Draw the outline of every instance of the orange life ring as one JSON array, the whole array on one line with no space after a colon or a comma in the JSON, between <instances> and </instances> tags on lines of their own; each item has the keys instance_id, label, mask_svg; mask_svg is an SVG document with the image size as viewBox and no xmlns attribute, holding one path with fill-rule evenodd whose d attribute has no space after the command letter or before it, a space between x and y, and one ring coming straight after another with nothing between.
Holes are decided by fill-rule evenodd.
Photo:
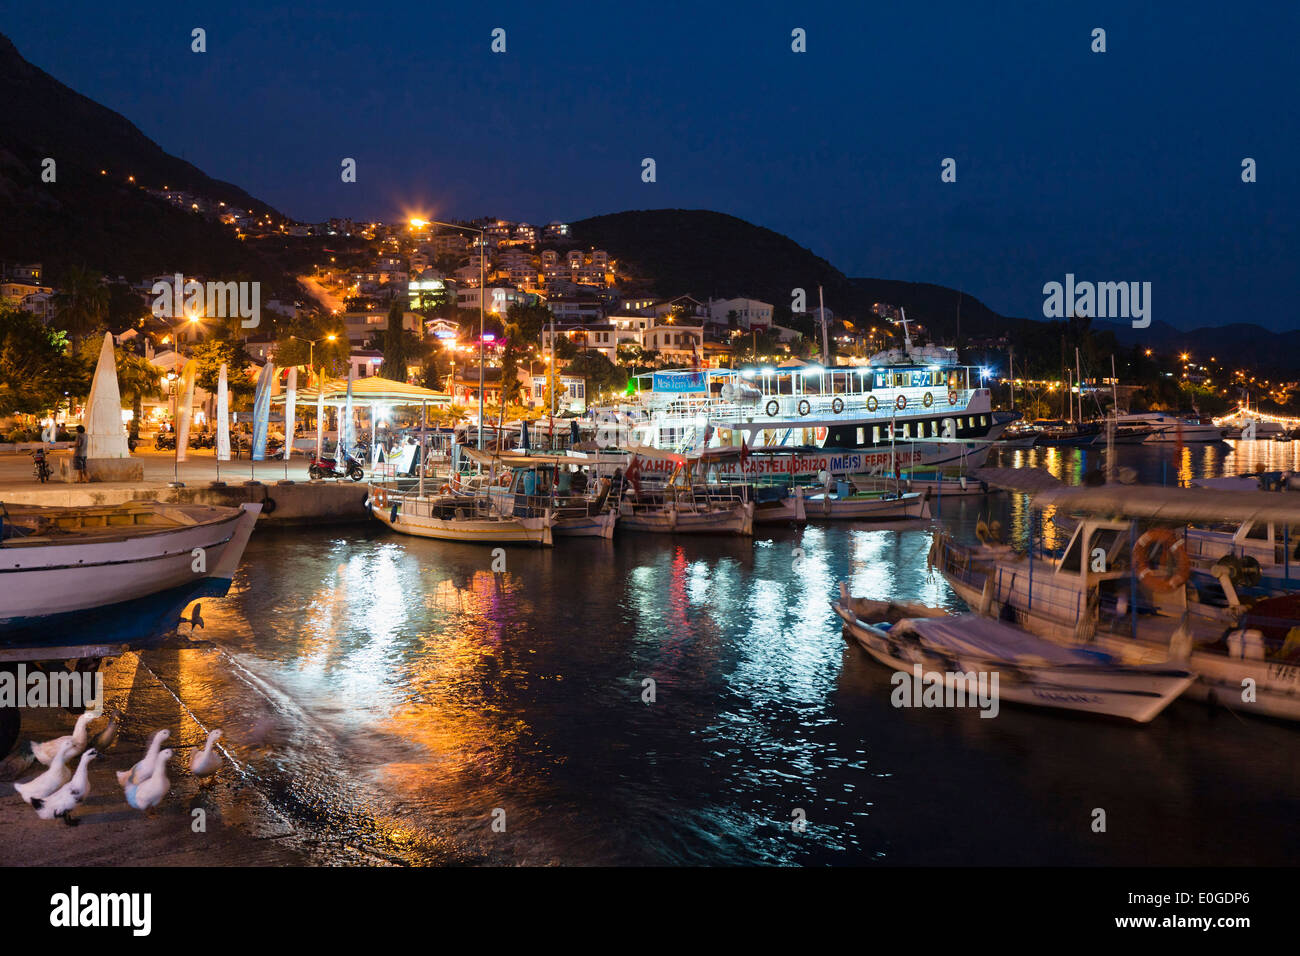
<instances>
[{"instance_id":1,"label":"orange life ring","mask_svg":"<svg viewBox=\"0 0 1300 956\"><path fill-rule=\"evenodd\" d=\"M958 400L958 394L956 390L949 390L948 395L949 405L956 405Z\"/></svg>"},{"instance_id":2,"label":"orange life ring","mask_svg":"<svg viewBox=\"0 0 1300 956\"><path fill-rule=\"evenodd\" d=\"M507 487L511 482L511 475L507 473L502 475L498 481L498 484L503 487Z\"/></svg>"},{"instance_id":3,"label":"orange life ring","mask_svg":"<svg viewBox=\"0 0 1300 956\"><path fill-rule=\"evenodd\" d=\"M906 396L902 394L899 394L896 399L895 405L898 410L905 410L909 401Z\"/></svg>"},{"instance_id":4,"label":"orange life ring","mask_svg":"<svg viewBox=\"0 0 1300 956\"><path fill-rule=\"evenodd\" d=\"M874 395L869 395L866 401L866 406L868 411L874 413L878 407L878 401Z\"/></svg>"},{"instance_id":5,"label":"orange life ring","mask_svg":"<svg viewBox=\"0 0 1300 956\"><path fill-rule=\"evenodd\" d=\"M1185 547L1185 540L1169 529L1152 529L1145 532L1138 540L1134 549L1133 558L1139 582L1149 589L1164 592L1172 591L1185 584L1190 576L1190 558ZM1150 566L1150 552L1153 546L1162 546L1172 568L1163 573Z\"/></svg>"},{"instance_id":6,"label":"orange life ring","mask_svg":"<svg viewBox=\"0 0 1300 956\"><path fill-rule=\"evenodd\" d=\"M387 494L386 489L382 488L376 488L372 497L373 503L378 505L379 507L383 507L387 505Z\"/></svg>"},{"instance_id":7,"label":"orange life ring","mask_svg":"<svg viewBox=\"0 0 1300 956\"><path fill-rule=\"evenodd\" d=\"M450 493L452 489L450 484L444 482L439 489L439 493L442 494Z\"/></svg>"}]
</instances>

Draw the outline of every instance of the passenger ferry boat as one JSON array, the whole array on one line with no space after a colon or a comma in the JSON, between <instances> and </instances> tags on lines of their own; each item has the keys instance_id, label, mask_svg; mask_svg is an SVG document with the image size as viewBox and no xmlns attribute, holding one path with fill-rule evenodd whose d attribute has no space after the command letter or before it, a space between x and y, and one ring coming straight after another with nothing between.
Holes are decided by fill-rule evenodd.
<instances>
[{"instance_id":1,"label":"passenger ferry boat","mask_svg":"<svg viewBox=\"0 0 1300 956\"><path fill-rule=\"evenodd\" d=\"M641 394L646 419L632 428L637 444L687 454L710 448L747 446L753 450L793 452L798 480L825 472L833 476L891 473L898 469L979 467L986 460L992 443L1016 416L994 413L981 368L959 365L956 349L936 346L914 347L907 336L905 348L876 353L866 365L822 367L798 362L757 369L703 369L652 372L652 389Z\"/></svg>"}]
</instances>

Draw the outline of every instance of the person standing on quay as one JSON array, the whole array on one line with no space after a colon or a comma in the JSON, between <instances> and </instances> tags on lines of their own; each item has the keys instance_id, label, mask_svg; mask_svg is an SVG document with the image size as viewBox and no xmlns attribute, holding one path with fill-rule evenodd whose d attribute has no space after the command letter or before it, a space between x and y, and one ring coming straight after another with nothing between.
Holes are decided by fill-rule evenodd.
<instances>
[{"instance_id":1,"label":"person standing on quay","mask_svg":"<svg viewBox=\"0 0 1300 956\"><path fill-rule=\"evenodd\" d=\"M88 481L87 468L87 452L88 438L84 426L79 424L76 428L76 435L73 458L73 467L76 474L76 483L83 483Z\"/></svg>"}]
</instances>

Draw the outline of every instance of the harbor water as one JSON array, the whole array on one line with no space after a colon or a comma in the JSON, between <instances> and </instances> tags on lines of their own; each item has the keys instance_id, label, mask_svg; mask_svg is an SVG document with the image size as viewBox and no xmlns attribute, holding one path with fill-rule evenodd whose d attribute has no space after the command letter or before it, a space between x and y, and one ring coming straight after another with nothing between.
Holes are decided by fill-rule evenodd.
<instances>
[{"instance_id":1,"label":"harbor water","mask_svg":"<svg viewBox=\"0 0 1300 956\"><path fill-rule=\"evenodd\" d=\"M1294 727L1180 700L1148 726L1137 726L1005 706L994 720L970 710L894 708L889 672L844 638L829 604L841 579L857 593L959 608L954 594L925 566L933 522L895 526L830 524L758 529L754 539L620 534L614 540L570 539L549 550L509 548L502 562L487 548L399 536L373 524L339 529L258 531L228 597L204 603L205 637L218 648L197 664L177 650L148 650L142 659L185 700L221 717L231 751L321 862L541 864L1285 864L1300 854L1300 828L1285 824L1300 788L1300 737ZM1206 446L1135 446L1118 449L1119 460L1154 484L1259 469L1300 469L1300 444L1255 442ZM1004 494L942 501L941 522L969 541L979 518L1000 520L1012 538L1025 532L1025 499ZM997 452L990 464L1042 466L1073 483L1101 461L1095 449L1039 448Z\"/></svg>"}]
</instances>

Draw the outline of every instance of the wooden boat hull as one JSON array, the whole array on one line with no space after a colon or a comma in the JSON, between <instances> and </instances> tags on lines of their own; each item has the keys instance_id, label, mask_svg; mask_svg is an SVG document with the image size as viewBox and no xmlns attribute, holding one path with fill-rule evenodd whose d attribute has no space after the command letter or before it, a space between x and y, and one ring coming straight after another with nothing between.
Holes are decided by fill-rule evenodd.
<instances>
[{"instance_id":1,"label":"wooden boat hull","mask_svg":"<svg viewBox=\"0 0 1300 956\"><path fill-rule=\"evenodd\" d=\"M751 537L753 530L754 506L752 501L730 507L707 510L681 510L671 507L648 509L632 509L625 504L619 515L619 525L624 531L656 533L731 534Z\"/></svg>"},{"instance_id":2,"label":"wooden boat hull","mask_svg":"<svg viewBox=\"0 0 1300 956\"><path fill-rule=\"evenodd\" d=\"M77 509L25 509L29 513L82 513L104 518L104 523L84 536L73 533L63 538L45 535L6 539L0 550L0 640L9 629L29 628L40 619L123 604L209 578L228 580L234 575L261 508L260 503L231 508L197 505L143 505L134 502L129 506ZM152 514L179 522L171 526L115 525L118 520Z\"/></svg>"},{"instance_id":3,"label":"wooden boat hull","mask_svg":"<svg viewBox=\"0 0 1300 956\"><path fill-rule=\"evenodd\" d=\"M904 646L885 631L866 623L838 604L833 605L845 628L872 658L898 672L911 674L918 663L929 673L942 675L945 688L969 687L963 675L982 671L998 673L997 697L999 701L1117 718L1147 724L1193 684L1195 675L1182 671L1120 665L1027 667L1011 662L1001 665L986 661L967 661L944 654L930 654Z\"/></svg>"},{"instance_id":4,"label":"wooden boat hull","mask_svg":"<svg viewBox=\"0 0 1300 956\"><path fill-rule=\"evenodd\" d=\"M805 498L806 515L809 520L905 520L929 517L930 513L926 496L918 493L908 493L895 497L876 497L852 495L844 498L819 493Z\"/></svg>"},{"instance_id":5,"label":"wooden boat hull","mask_svg":"<svg viewBox=\"0 0 1300 956\"><path fill-rule=\"evenodd\" d=\"M557 536L570 537L598 537L612 540L618 519L618 513L612 510L607 510L597 515L565 517L561 515L554 519L553 534Z\"/></svg>"},{"instance_id":6,"label":"wooden boat hull","mask_svg":"<svg viewBox=\"0 0 1300 956\"><path fill-rule=\"evenodd\" d=\"M1276 661L1234 659L1223 654L1193 650L1187 660L1177 662L1179 666L1185 666L1198 677L1186 693L1192 699L1213 700L1235 711L1294 721L1300 720L1300 666ZM1157 664L1170 662L1168 645L1132 638L1131 634L1118 634L1099 626L1094 638L1094 645L1106 651L1136 661ZM1056 618L1037 609L1029 610L1016 606L1015 611L1017 625L1032 633L1065 645L1077 645L1075 621ZM941 573L961 599L973 610L978 610L982 599L982 591L947 572ZM1252 681L1255 700L1242 700L1246 680ZM995 603L990 611L997 614L1001 606Z\"/></svg>"},{"instance_id":7,"label":"wooden boat hull","mask_svg":"<svg viewBox=\"0 0 1300 956\"><path fill-rule=\"evenodd\" d=\"M553 543L551 518L481 518L445 519L429 514L421 514L420 509L408 501L382 503L372 500L369 505L373 516L392 530L403 534L448 541L493 544L530 544L550 547Z\"/></svg>"}]
</instances>

